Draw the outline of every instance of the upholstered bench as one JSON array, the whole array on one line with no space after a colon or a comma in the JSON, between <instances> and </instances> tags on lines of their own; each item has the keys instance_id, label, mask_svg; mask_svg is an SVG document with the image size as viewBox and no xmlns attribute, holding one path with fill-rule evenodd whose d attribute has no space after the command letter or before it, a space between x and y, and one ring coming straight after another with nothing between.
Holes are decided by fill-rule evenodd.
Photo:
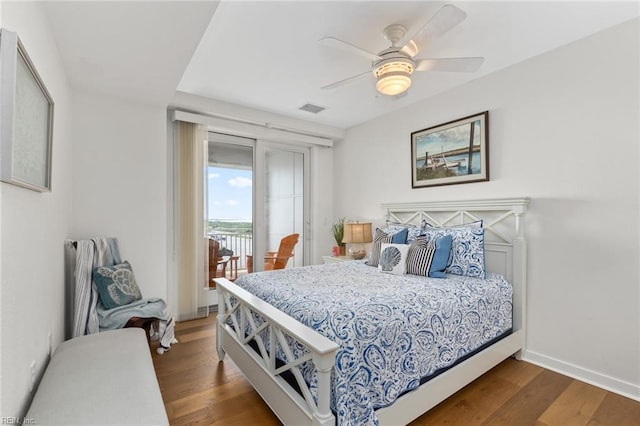
<instances>
[{"instance_id":1,"label":"upholstered bench","mask_svg":"<svg viewBox=\"0 0 640 426\"><path fill-rule=\"evenodd\" d=\"M26 417L39 425L169 425L145 333L141 328L127 328L74 338L62 343L54 353L38 387Z\"/></svg>"}]
</instances>

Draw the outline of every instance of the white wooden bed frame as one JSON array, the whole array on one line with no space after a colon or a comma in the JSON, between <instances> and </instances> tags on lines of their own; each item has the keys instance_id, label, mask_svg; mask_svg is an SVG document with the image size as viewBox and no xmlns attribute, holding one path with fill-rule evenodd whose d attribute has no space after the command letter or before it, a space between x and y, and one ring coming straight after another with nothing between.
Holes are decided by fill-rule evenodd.
<instances>
[{"instance_id":1,"label":"white wooden bed frame","mask_svg":"<svg viewBox=\"0 0 640 426\"><path fill-rule=\"evenodd\" d=\"M335 419L330 409L330 378L338 345L226 279L219 277L216 281L219 298L217 321L217 348L220 361L228 354L268 405L285 425L335 425ZM526 342L526 243L523 227L523 218L529 202L529 198L512 198L458 201L382 204L387 221L418 224L423 220L437 226L452 225L483 219L485 228L485 247L487 270L503 274L513 285L513 333L399 398L390 406L375 411L381 425L407 424L513 354L518 360ZM318 380L317 388L318 396L316 403L298 368L299 364L311 359L316 368ZM307 354L294 360L285 339L294 339L309 350ZM276 369L275 351L266 351L276 345L285 350L289 363ZM302 396L277 374L288 369L294 376L302 392ZM264 318L264 323L259 325L253 320L253 312ZM259 346L259 354L248 345L253 338ZM247 336L235 330L245 330L247 326L253 331ZM268 346L257 333L263 333L267 333ZM229 319L233 322L233 327L226 324Z\"/></svg>"}]
</instances>

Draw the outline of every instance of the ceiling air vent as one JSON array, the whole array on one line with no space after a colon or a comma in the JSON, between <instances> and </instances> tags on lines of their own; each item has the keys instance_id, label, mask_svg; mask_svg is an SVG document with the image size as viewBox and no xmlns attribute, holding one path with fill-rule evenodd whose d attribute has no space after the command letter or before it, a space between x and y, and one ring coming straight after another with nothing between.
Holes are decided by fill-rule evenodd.
<instances>
[{"instance_id":1,"label":"ceiling air vent","mask_svg":"<svg viewBox=\"0 0 640 426\"><path fill-rule=\"evenodd\" d=\"M308 103L299 108L300 110L316 114L322 111L327 108L321 106Z\"/></svg>"}]
</instances>

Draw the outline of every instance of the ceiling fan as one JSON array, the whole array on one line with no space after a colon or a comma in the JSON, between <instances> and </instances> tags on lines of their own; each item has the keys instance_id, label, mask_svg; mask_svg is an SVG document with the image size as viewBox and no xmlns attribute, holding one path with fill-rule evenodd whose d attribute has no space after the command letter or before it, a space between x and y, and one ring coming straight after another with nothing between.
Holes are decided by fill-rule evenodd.
<instances>
[{"instance_id":1,"label":"ceiling fan","mask_svg":"<svg viewBox=\"0 0 640 426\"><path fill-rule=\"evenodd\" d=\"M472 72L477 71L484 61L484 57L474 57L419 59L414 57L419 53L421 47L428 46L430 41L442 35L463 21L467 16L465 12L455 6L449 4L444 6L424 24L410 40L401 46L400 43L404 38L406 30L404 26L397 24L390 25L384 28L383 33L384 38L390 43L390 47L376 54L344 41L331 37L326 37L319 40L320 44L349 51L363 56L372 60L372 69L322 87L322 89L331 89L353 81L372 72L376 80L376 88L380 93L391 96L396 96L404 93L411 85L411 74L415 71Z\"/></svg>"}]
</instances>

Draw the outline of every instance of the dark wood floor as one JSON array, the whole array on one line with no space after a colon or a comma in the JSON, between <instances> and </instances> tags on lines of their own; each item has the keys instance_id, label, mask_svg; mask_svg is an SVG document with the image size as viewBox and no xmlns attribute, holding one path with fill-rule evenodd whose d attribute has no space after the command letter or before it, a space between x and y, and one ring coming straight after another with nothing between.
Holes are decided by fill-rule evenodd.
<instances>
[{"instance_id":1,"label":"dark wood floor","mask_svg":"<svg viewBox=\"0 0 640 426\"><path fill-rule=\"evenodd\" d=\"M640 425L640 403L525 362L508 359L416 420L410 425L534 425L538 426L553 425L609 425L613 426ZM152 351L155 368L169 419L172 425L277 425L281 424L228 357L220 364L215 348L215 315L208 318L180 323L175 328L179 342L161 357Z\"/></svg>"}]
</instances>

